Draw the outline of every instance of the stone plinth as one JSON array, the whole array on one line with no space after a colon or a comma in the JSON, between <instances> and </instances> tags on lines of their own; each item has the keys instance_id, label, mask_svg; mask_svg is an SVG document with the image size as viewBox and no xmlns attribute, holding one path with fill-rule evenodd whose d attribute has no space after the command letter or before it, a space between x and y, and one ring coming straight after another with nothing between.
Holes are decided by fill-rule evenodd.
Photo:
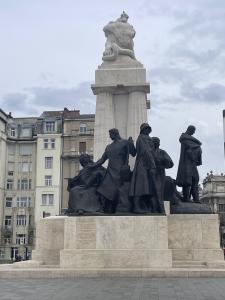
<instances>
[{"instance_id":1,"label":"stone plinth","mask_svg":"<svg viewBox=\"0 0 225 300\"><path fill-rule=\"evenodd\" d=\"M36 229L36 246L34 251L32 251L32 259L41 262L42 264L53 265L59 265L60 261L60 250L64 248L64 220L69 217L63 217L57 216L59 217L50 217L43 219L38 222Z\"/></svg>"},{"instance_id":2,"label":"stone plinth","mask_svg":"<svg viewBox=\"0 0 225 300\"><path fill-rule=\"evenodd\" d=\"M125 216L104 216L98 217L78 217L65 219L64 249L60 251L60 267L64 268L91 269L108 269L160 268L158 267L168 268L172 266L172 261L171 250L168 249L168 240L167 217L163 216Z\"/></svg>"},{"instance_id":3,"label":"stone plinth","mask_svg":"<svg viewBox=\"0 0 225 300\"><path fill-rule=\"evenodd\" d=\"M99 159L105 150L106 145L110 143L108 130L112 128L117 128L119 131L122 138L127 138L131 135L135 141L139 133L140 126L143 122L147 122L147 111L146 107L147 95L150 91L149 83L146 82L146 71L142 64L132 60L131 62L118 64L112 63L104 63L96 70L95 77L95 83L92 87L93 92L96 96L95 130L94 143L94 160Z\"/></svg>"},{"instance_id":4,"label":"stone plinth","mask_svg":"<svg viewBox=\"0 0 225 300\"><path fill-rule=\"evenodd\" d=\"M65 272L69 270L77 276L87 274L97 276L102 274L124 276L138 274L156 274L155 270L160 270L161 277L168 270L174 270L168 274L176 274L178 269L183 269L186 274L197 275L186 269L198 271L202 269L225 269L223 254L219 241L219 227L218 216L213 214L193 215L180 215L154 216L91 216L69 217L51 217L43 219L38 223L36 234L37 238L36 249L33 253L33 261L16 264L12 269L49 269L56 268ZM48 274L56 274L52 271ZM206 272L207 276L212 273Z\"/></svg>"},{"instance_id":5,"label":"stone plinth","mask_svg":"<svg viewBox=\"0 0 225 300\"><path fill-rule=\"evenodd\" d=\"M218 215L214 214L184 214L180 215L168 215L168 225L169 247L172 251L173 261L191 262L196 261L203 262L208 263L206 262L219 261L224 262L223 253L220 247L219 232L219 224Z\"/></svg>"}]
</instances>

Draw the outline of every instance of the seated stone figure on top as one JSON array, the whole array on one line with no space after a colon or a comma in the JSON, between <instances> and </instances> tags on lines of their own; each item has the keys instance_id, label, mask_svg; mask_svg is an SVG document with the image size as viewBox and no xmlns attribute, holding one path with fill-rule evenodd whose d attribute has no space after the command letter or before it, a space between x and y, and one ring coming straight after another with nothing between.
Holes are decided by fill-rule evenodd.
<instances>
[{"instance_id":1,"label":"seated stone figure on top","mask_svg":"<svg viewBox=\"0 0 225 300\"><path fill-rule=\"evenodd\" d=\"M132 25L129 24L128 21L129 16L123 11L123 12L120 17L116 21L112 21L107 24L103 29L104 32L107 39L106 42L105 46L105 50L103 54L103 61L115 61L118 57L119 56L125 56L130 57L130 58L135 60L133 39L136 33Z\"/></svg>"},{"instance_id":2,"label":"seated stone figure on top","mask_svg":"<svg viewBox=\"0 0 225 300\"><path fill-rule=\"evenodd\" d=\"M68 206L67 214L74 214L95 213L101 211L101 203L98 195L96 190L103 178L105 173L105 168L101 166L91 170L90 166L93 165L93 162L88 154L82 154L79 159L80 163L83 168L78 175L73 178L68 180L68 191L70 192Z\"/></svg>"}]
</instances>

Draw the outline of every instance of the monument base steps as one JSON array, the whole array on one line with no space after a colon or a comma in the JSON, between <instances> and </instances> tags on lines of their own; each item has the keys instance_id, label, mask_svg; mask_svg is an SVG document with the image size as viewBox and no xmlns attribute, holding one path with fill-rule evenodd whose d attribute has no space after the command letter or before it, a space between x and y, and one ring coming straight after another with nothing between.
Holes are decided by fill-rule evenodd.
<instances>
[{"instance_id":1,"label":"monument base steps","mask_svg":"<svg viewBox=\"0 0 225 300\"><path fill-rule=\"evenodd\" d=\"M19 279L26 278L82 278L111 277L135 277L142 278L140 277L155 278L197 278L201 277L210 278L214 277L221 278L225 278L225 268L223 269L193 268L180 268L158 269L94 269L74 269L52 268L42 268L44 267L26 269L14 268L4 268L0 267L0 279L21 278Z\"/></svg>"},{"instance_id":2,"label":"monument base steps","mask_svg":"<svg viewBox=\"0 0 225 300\"><path fill-rule=\"evenodd\" d=\"M219 242L219 227L218 216L214 214L198 215L136 216L88 216L70 217L64 216L46 218L40 221L37 227L37 234L36 249L33 253L33 260L0 266L0 278L58 278L93 277L209 277L225 277L225 264L223 254Z\"/></svg>"}]
</instances>

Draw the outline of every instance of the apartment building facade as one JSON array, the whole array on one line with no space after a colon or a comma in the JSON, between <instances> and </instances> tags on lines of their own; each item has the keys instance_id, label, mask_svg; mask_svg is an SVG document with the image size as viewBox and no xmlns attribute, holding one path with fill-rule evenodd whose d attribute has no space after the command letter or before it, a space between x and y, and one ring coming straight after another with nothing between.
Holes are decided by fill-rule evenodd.
<instances>
[{"instance_id":1,"label":"apartment building facade","mask_svg":"<svg viewBox=\"0 0 225 300\"><path fill-rule=\"evenodd\" d=\"M37 121L37 155L36 160L37 164L36 177L36 190L35 221L36 223L44 217L49 216L59 215L61 206L61 195L60 191L61 189L60 185L61 179L61 151L62 117L62 111L49 111L43 113Z\"/></svg>"},{"instance_id":2,"label":"apartment building facade","mask_svg":"<svg viewBox=\"0 0 225 300\"><path fill-rule=\"evenodd\" d=\"M49 111L43 112L41 116L36 118L14 118L0 110L0 201L1 208L0 215L0 222L1 226L0 235L0 262L15 259L17 254L24 258L28 257L35 245L35 227L38 221L44 217L58 215L65 211L68 205L69 194L67 190L67 179L75 176L80 171L79 159L79 155L84 152L90 154L93 158L94 115L83 115L78 111L65 109L61 111Z\"/></svg>"},{"instance_id":3,"label":"apartment building facade","mask_svg":"<svg viewBox=\"0 0 225 300\"><path fill-rule=\"evenodd\" d=\"M4 223L3 222L4 202L5 188L6 168L6 149L7 141L6 143L7 138L6 131L7 121L9 117L5 112L0 109L0 224ZM2 238L2 230L0 230L0 241ZM3 255L1 249L0 251L0 259L2 255Z\"/></svg>"},{"instance_id":4,"label":"apartment building facade","mask_svg":"<svg viewBox=\"0 0 225 300\"><path fill-rule=\"evenodd\" d=\"M16 119L9 117L7 123L6 130L7 142L6 140L5 163L5 189L3 199L3 214L1 232L1 256L6 260L15 259L16 255L20 255L23 257L28 257L33 249L34 231L35 184L36 180L36 118L16 118Z\"/></svg>"}]
</instances>

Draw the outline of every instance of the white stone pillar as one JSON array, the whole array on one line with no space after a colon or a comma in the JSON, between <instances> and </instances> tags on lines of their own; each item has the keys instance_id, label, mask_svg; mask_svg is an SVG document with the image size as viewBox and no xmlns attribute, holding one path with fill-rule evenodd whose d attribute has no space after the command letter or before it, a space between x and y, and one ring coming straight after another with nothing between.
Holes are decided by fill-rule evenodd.
<instances>
[{"instance_id":1,"label":"white stone pillar","mask_svg":"<svg viewBox=\"0 0 225 300\"><path fill-rule=\"evenodd\" d=\"M115 126L114 110L113 99L113 95L110 93L106 92L102 92L97 95L96 104L95 124L94 141L94 161L98 160L102 155L105 149L106 145L110 143L111 142L109 136L108 129L114 128Z\"/></svg>"},{"instance_id":2,"label":"white stone pillar","mask_svg":"<svg viewBox=\"0 0 225 300\"><path fill-rule=\"evenodd\" d=\"M147 122L147 118L146 99L146 93L141 91L134 91L129 94L128 114L127 123L127 138L130 136L134 139L135 143L140 131L140 125L145 122Z\"/></svg>"},{"instance_id":3,"label":"white stone pillar","mask_svg":"<svg viewBox=\"0 0 225 300\"><path fill-rule=\"evenodd\" d=\"M95 133L94 134L94 161L100 158L107 144L111 143L108 132L109 129L114 128L118 129L122 138L127 138L131 135L135 141L139 133L140 126L143 122L147 122L146 96L150 91L150 86L148 82L146 82L146 70L138 61L133 61L128 64L115 65L114 63L104 63L95 71L95 84L92 85L92 90L96 97Z\"/></svg>"}]
</instances>

